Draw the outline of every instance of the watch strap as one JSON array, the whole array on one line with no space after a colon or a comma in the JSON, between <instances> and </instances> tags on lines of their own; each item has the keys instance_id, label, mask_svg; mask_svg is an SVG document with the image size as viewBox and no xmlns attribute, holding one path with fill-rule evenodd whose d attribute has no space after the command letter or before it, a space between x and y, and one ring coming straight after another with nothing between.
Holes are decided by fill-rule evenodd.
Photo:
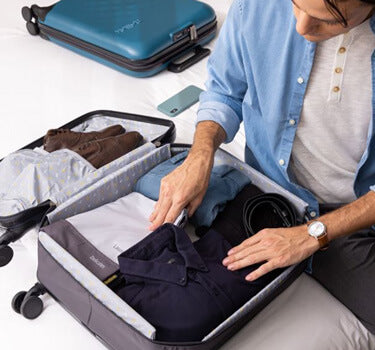
<instances>
[{"instance_id":1,"label":"watch strap","mask_svg":"<svg viewBox=\"0 0 375 350\"><path fill-rule=\"evenodd\" d=\"M328 238L328 234L326 233L317 239L320 247L321 248L319 249L323 251L328 249L329 242Z\"/></svg>"}]
</instances>

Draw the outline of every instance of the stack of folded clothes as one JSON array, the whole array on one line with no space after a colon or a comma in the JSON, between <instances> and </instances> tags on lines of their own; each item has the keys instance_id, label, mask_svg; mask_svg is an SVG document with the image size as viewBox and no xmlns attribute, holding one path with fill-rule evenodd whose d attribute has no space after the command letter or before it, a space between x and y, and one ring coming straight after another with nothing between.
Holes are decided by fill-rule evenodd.
<instances>
[{"instance_id":1,"label":"stack of folded clothes","mask_svg":"<svg viewBox=\"0 0 375 350\"><path fill-rule=\"evenodd\" d=\"M216 217L225 207L227 202L234 199L239 192L248 184L250 183L250 179L246 175L230 166L223 165L213 167L207 191L203 200L193 216L192 221L195 226L210 226ZM181 165L187 156L188 152L184 151L158 165L138 180L135 186L135 191L141 193L147 197L154 200L158 200L159 196L161 180L165 176Z\"/></svg>"},{"instance_id":2,"label":"stack of folded clothes","mask_svg":"<svg viewBox=\"0 0 375 350\"><path fill-rule=\"evenodd\" d=\"M123 278L123 284L117 286L115 292L135 310L156 328L156 340L174 342L200 341L278 276L280 271L276 270L252 282L245 281L245 276L260 266L254 265L238 271L230 271L221 263L231 246L220 234L212 230L193 244L184 230L171 224L166 224L119 256L118 260Z\"/></svg>"},{"instance_id":3,"label":"stack of folded clothes","mask_svg":"<svg viewBox=\"0 0 375 350\"><path fill-rule=\"evenodd\" d=\"M126 130L120 125L114 125L100 131L84 133L80 132L75 132L68 129L55 129L49 130L44 138L44 149L49 153L62 149L69 149L75 152L92 164L95 168L99 168L128 153L141 145L143 139L142 135L135 131L126 133Z\"/></svg>"}]
</instances>

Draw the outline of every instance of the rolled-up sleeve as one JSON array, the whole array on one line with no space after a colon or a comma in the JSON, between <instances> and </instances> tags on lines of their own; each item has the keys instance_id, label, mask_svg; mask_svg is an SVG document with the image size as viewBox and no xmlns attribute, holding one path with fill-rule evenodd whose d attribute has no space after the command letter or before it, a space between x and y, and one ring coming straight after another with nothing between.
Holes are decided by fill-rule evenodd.
<instances>
[{"instance_id":1,"label":"rolled-up sleeve","mask_svg":"<svg viewBox=\"0 0 375 350\"><path fill-rule=\"evenodd\" d=\"M222 126L226 133L226 143L232 141L238 131L242 118L242 102L247 89L247 84L244 71L243 58L241 47L241 24L242 20L241 7L241 0L235 0L232 5L230 10L221 30L213 52L208 61L208 79L206 83L207 90L200 95L200 104L197 116L197 123L204 121L213 121Z\"/></svg>"}]
</instances>

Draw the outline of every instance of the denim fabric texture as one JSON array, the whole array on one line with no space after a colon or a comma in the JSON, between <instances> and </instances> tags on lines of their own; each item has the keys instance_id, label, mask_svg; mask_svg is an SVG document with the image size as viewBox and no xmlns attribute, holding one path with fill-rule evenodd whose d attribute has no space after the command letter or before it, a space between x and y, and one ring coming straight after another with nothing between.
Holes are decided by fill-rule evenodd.
<instances>
[{"instance_id":1,"label":"denim fabric texture","mask_svg":"<svg viewBox=\"0 0 375 350\"><path fill-rule=\"evenodd\" d=\"M308 210L311 217L316 217L319 213L318 201L311 192L297 184L288 166L306 92L314 60L316 44L308 41L296 32L296 21L293 14L293 3L289 0L234 0L221 31L213 52L208 59L208 79L206 83L207 91L201 94L197 122L211 120L221 125L227 133L227 143L232 140L243 121L247 146L246 162L309 204ZM368 134L367 147L358 165L354 187L357 198L375 189L375 94L373 94L373 112ZM375 87L375 55L372 55L372 67L373 91ZM375 34L375 15L370 20L371 28Z\"/></svg>"},{"instance_id":2,"label":"denim fabric texture","mask_svg":"<svg viewBox=\"0 0 375 350\"><path fill-rule=\"evenodd\" d=\"M156 340L177 342L200 341L208 334L280 274L280 270L274 271L253 282L247 282L244 277L259 266L254 265L238 271L230 271L222 265L222 261L231 247L229 243L219 234L213 230L209 231L204 237L193 244L184 230L171 224L165 224L157 230L133 247L119 256L120 270L126 281L124 286L117 291L118 295L156 328Z\"/></svg>"},{"instance_id":3,"label":"denim fabric texture","mask_svg":"<svg viewBox=\"0 0 375 350\"><path fill-rule=\"evenodd\" d=\"M236 196L245 186L251 182L250 179L239 171L226 165L220 165L213 168L206 194L201 204L196 211L192 218L192 223L197 226L210 226L218 213L224 210L225 206L228 201L233 200ZM160 188L161 179L182 164L187 156L188 152L184 151L171 158L155 167L145 175L139 179L135 186L134 191L138 192L151 199L158 200Z\"/></svg>"}]
</instances>

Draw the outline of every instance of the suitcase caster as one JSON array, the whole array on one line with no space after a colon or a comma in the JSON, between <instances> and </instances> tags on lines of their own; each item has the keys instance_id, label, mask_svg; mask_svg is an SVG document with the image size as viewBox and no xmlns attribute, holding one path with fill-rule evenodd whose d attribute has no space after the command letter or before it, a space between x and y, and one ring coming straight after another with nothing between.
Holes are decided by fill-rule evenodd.
<instances>
[{"instance_id":1,"label":"suitcase caster","mask_svg":"<svg viewBox=\"0 0 375 350\"><path fill-rule=\"evenodd\" d=\"M42 300L38 297L46 293L45 289L41 284L37 283L36 285L27 292L23 291L16 294L12 301L12 308L15 312L20 314L26 318L26 319L33 320L37 318L42 314L44 305Z\"/></svg>"},{"instance_id":2,"label":"suitcase caster","mask_svg":"<svg viewBox=\"0 0 375 350\"><path fill-rule=\"evenodd\" d=\"M30 8L26 6L22 8L21 12L23 19L27 22L31 22L34 16L34 15L31 8Z\"/></svg>"},{"instance_id":3,"label":"suitcase caster","mask_svg":"<svg viewBox=\"0 0 375 350\"><path fill-rule=\"evenodd\" d=\"M14 254L12 248L6 245L0 245L0 267L2 267L8 265L12 259Z\"/></svg>"},{"instance_id":4,"label":"suitcase caster","mask_svg":"<svg viewBox=\"0 0 375 350\"><path fill-rule=\"evenodd\" d=\"M12 308L16 313L20 314L21 312L21 307L22 303L24 300L27 293L28 292L22 291L18 293L13 297L12 304Z\"/></svg>"},{"instance_id":5,"label":"suitcase caster","mask_svg":"<svg viewBox=\"0 0 375 350\"><path fill-rule=\"evenodd\" d=\"M31 21L26 23L26 27L30 35L35 36L39 34L39 29L37 24L33 22L32 23Z\"/></svg>"}]
</instances>

